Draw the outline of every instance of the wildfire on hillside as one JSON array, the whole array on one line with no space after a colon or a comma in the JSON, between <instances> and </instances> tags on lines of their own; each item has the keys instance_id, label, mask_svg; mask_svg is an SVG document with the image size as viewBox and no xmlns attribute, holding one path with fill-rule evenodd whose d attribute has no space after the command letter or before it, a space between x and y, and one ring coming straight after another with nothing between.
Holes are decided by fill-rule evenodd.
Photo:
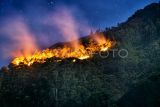
<instances>
[{"instance_id":1,"label":"wildfire on hillside","mask_svg":"<svg viewBox=\"0 0 160 107\"><path fill-rule=\"evenodd\" d=\"M113 41L104 37L103 35L93 35L89 40L89 44L88 42L87 46L83 45L80 41L70 42L72 43L68 46L69 45L65 45L62 47L57 47L53 49L48 49L41 51L36 51L34 54L26 56L22 56L15 58L12 62L12 64L17 65L17 66L22 63L29 66L36 62L40 63L44 63L48 58L58 58L62 59L62 60L57 60L57 62L62 61L63 59L68 58L76 58L72 61L75 62L76 60L77 59L82 60L87 59L92 57L92 53L100 52L102 51L106 51L115 45L115 41ZM75 45L76 43L76 47Z\"/></svg>"}]
</instances>

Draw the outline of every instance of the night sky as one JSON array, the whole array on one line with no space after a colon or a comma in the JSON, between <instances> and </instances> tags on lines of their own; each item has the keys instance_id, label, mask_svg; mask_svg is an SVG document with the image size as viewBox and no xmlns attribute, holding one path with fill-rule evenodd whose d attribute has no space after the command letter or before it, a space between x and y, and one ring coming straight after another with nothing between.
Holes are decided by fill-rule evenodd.
<instances>
[{"instance_id":1,"label":"night sky","mask_svg":"<svg viewBox=\"0 0 160 107\"><path fill-rule=\"evenodd\" d=\"M19 34L23 34L30 35L34 35L34 39L35 38L37 43L40 48L48 47L53 44L60 41L64 41L64 38L62 38L62 34L58 32L56 27L51 25L55 25L56 20L52 20L53 24L49 21L52 16L54 16L55 13L60 12L59 10L63 9L64 11L68 11L72 13L70 14L74 19L76 23L77 26L78 23L79 35L80 36L84 36L88 34L90 30L97 29L104 29L107 27L116 26L118 22L119 23L126 21L128 17L130 17L136 10L144 8L147 5L154 2L158 2L160 0L0 0L0 66L8 64L11 59L9 52L15 50L17 45L16 44L20 45L17 40L16 38L15 40L14 33L16 36L18 29L22 29L23 33L17 33ZM61 20L68 22L67 18L65 16L64 18L59 15ZM26 38L26 36L25 36L21 37L20 37L23 43L23 41L24 37ZM57 22L56 22L56 24L61 24ZM28 30L24 30L24 28L26 29ZM19 22L19 24L16 23Z\"/></svg>"}]
</instances>

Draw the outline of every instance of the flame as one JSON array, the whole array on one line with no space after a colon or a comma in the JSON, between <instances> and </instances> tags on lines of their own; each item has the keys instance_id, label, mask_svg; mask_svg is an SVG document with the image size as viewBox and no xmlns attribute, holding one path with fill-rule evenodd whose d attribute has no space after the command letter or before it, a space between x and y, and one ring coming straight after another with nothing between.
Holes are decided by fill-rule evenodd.
<instances>
[{"instance_id":1,"label":"flame","mask_svg":"<svg viewBox=\"0 0 160 107\"><path fill-rule=\"evenodd\" d=\"M9 43L6 42L5 45L5 47L2 47L1 52L3 53L3 57L7 58L7 57L11 56L12 57L20 57L22 56L27 57L32 55L36 49L39 49L38 44L37 46L36 36L30 31L29 26L28 27L26 23L25 23L23 18L21 17L15 17L14 20L10 19L6 19L0 28L0 32L1 34L6 36L7 40L9 40Z\"/></svg>"},{"instance_id":2,"label":"flame","mask_svg":"<svg viewBox=\"0 0 160 107\"><path fill-rule=\"evenodd\" d=\"M82 60L87 59L92 57L92 53L98 52L101 51L106 51L112 47L114 46L115 42L110 40L111 39L106 39L104 36L100 35L95 35L88 41L90 41L87 46L85 46L82 44L78 44L78 46L77 48L73 48L73 46L64 45L63 47L59 47L52 49L48 49L41 51L37 51L32 55L27 56L23 56L15 58L12 62L15 65L19 65L21 63L29 66L36 62L40 63L44 63L48 58L58 58L62 60L56 60L57 62L61 62L63 59L68 58L76 58L71 62L76 62L76 59Z\"/></svg>"}]
</instances>

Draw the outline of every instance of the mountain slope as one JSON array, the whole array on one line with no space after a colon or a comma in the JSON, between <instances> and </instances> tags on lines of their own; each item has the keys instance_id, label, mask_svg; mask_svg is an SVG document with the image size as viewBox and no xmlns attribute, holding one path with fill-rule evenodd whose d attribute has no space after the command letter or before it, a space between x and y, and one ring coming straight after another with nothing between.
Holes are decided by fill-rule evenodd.
<instances>
[{"instance_id":1,"label":"mountain slope","mask_svg":"<svg viewBox=\"0 0 160 107\"><path fill-rule=\"evenodd\" d=\"M55 62L54 58L48 59L44 64L40 64L36 63L29 67L25 65L21 65L17 67L11 64L9 65L9 69L3 68L0 70L2 71L0 83L0 107L20 106L29 107L27 106L46 107L69 107L76 107L74 106L83 107L114 107L118 106L123 107L134 104L139 97L139 92L143 99L143 95L149 91L143 91L144 84L147 84L145 88L150 88L149 92L151 92L151 94L145 98L153 96L154 91L158 92L159 86L159 77L160 51L160 4L155 3L148 6L143 9L136 12L133 16L129 18L127 22L121 24L120 23L118 27L114 27L101 32L105 35L115 39L117 41L117 45L114 49L128 49L128 58L122 58L118 56L117 51L113 59L113 51L110 51L109 57L103 58L97 54L91 59L83 60L84 61L78 60L73 63L72 58L63 60L62 62ZM140 103L136 103L132 107L144 106L148 103L148 107L154 107L150 101L155 103L155 107L160 103L156 102L159 97L158 93L157 96L152 99L147 100L147 103L140 101ZM83 42L87 41L87 37L82 39L82 43ZM56 46L61 46L61 43L50 47L52 48ZM155 81L153 85L149 85L153 83L149 81L148 79ZM157 84L157 88L154 89ZM135 96L131 95L135 93ZM132 91L135 89L136 91Z\"/></svg>"}]
</instances>

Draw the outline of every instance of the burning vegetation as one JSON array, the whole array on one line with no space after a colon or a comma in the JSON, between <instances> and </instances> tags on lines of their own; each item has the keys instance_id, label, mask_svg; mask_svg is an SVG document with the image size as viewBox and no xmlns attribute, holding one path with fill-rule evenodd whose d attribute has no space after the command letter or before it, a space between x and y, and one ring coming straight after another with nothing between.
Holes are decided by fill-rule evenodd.
<instances>
[{"instance_id":1,"label":"burning vegetation","mask_svg":"<svg viewBox=\"0 0 160 107\"><path fill-rule=\"evenodd\" d=\"M57 9L54 13L50 13L45 19L44 24L53 28L53 35L44 34L37 36L34 31L35 30L30 30L29 26L26 23L23 17L16 17L13 21L13 19L8 20L10 21L5 21L5 22L0 33L7 35L8 39L12 42L12 45L8 45L6 46L8 47L3 49L4 56L15 58L11 63L18 66L18 65L22 64L30 66L34 63L43 63L47 61L47 59L52 58L56 61L59 62L65 59L69 58L73 58L74 63L77 59L82 60L86 59L91 58L94 53L97 53L102 51L106 51L112 47L115 43L115 41L113 41L107 38L100 32L92 33L89 37L85 43L83 41L79 40L80 35L87 34L89 33L91 28L89 26L86 21L80 20L76 20L78 19L74 16L74 12L71 11L73 10L69 10L65 7L62 7ZM49 42L48 37L51 41L56 33L60 36L62 37L62 41L71 41L73 42L68 42L68 44L65 43L60 46L56 46L53 48L49 48L42 51L39 48L39 43L40 43L44 42L43 46L49 46L44 44ZM44 38L42 41L38 38Z\"/></svg>"},{"instance_id":2,"label":"burning vegetation","mask_svg":"<svg viewBox=\"0 0 160 107\"><path fill-rule=\"evenodd\" d=\"M55 58L56 61L59 62L63 60L63 59L70 58L74 58L73 62L77 61L75 60L77 59L82 60L86 59L91 58L93 53L104 51L108 51L108 49L109 49L115 45L115 41L113 41L104 37L103 35L93 35L89 40L89 42L85 45L83 44L79 41L75 40L74 42L70 42L69 45L65 45L65 44L61 47L56 47L52 49L47 49L42 51L38 51L34 52L34 54L26 56L21 56L16 58L12 61L12 65L13 64L18 66L20 64L24 64L29 66L36 62L40 63L44 63L48 58ZM56 60L56 58L62 59L60 60Z\"/></svg>"}]
</instances>

